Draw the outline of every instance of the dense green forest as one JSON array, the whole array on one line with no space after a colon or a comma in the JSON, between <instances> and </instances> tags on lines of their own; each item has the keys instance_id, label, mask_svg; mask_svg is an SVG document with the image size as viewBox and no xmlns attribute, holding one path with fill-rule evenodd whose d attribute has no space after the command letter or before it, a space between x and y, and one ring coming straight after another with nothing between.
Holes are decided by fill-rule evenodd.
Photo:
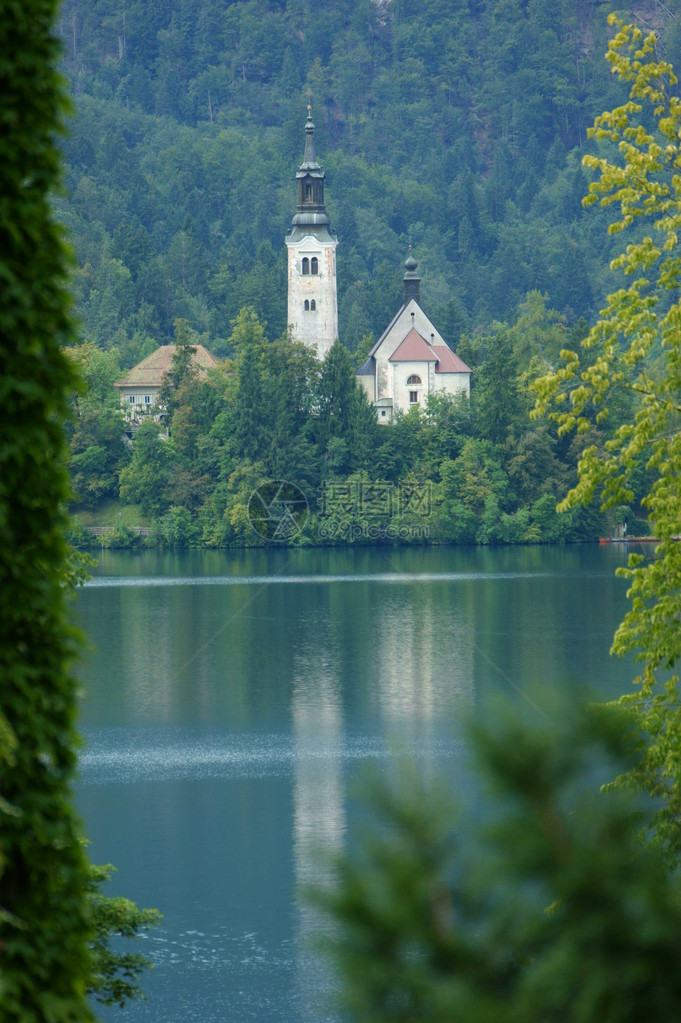
<instances>
[{"instance_id":1,"label":"dense green forest","mask_svg":"<svg viewBox=\"0 0 681 1023\"><path fill-rule=\"evenodd\" d=\"M435 407L377 439L367 426L360 445L338 434L351 451L344 455L308 413L316 400L319 368L307 372L289 414L303 416L293 433L307 449L300 481L315 492L326 479L363 471L372 480L431 482L441 509L453 501L459 511L443 518L436 534L451 539L548 539L595 535L603 523L542 526L532 507L561 495L574 474L580 446L560 444L547 425L527 422L527 380L592 320L616 282L608 268L618 237L607 238L605 214L580 206L589 183L581 163L592 118L624 95L604 60L611 4L584 0L248 0L236 3L214 0L92 0L87 6L64 0L59 26L75 111L65 148L67 188L56 204L77 253L74 285L88 373L107 383L73 429L74 479L81 506L119 497L140 505L129 477L141 456L124 448L115 418L116 394L105 390L118 373L184 331L230 362L220 382L195 384L205 399L191 437L208 461L180 449L176 424L164 457L169 481L142 514L147 521L183 508L192 519L192 536L218 542L205 517L223 522L221 542L238 542L215 495L221 486L235 493L255 464L264 478L296 467L272 455L271 433L259 448L234 452L218 468L205 452L211 446L235 448L223 434L246 375L242 361L259 357L238 350L239 310L251 306L271 350L262 372L271 374L286 325L286 266L283 240L295 207L294 173L302 155L305 106L311 95L319 153L327 172L327 206L338 237L339 340L356 357L381 333L400 304L402 266L410 241L419 260L424 309L474 370L471 410ZM681 2L646 0L622 10L658 35L661 54L681 66ZM459 478L462 472L477 481L467 498ZM523 514L522 529L501 518ZM187 489L186 472L204 481ZM480 526L486 507L494 528ZM277 355L293 364L301 354Z\"/></svg>"}]
</instances>

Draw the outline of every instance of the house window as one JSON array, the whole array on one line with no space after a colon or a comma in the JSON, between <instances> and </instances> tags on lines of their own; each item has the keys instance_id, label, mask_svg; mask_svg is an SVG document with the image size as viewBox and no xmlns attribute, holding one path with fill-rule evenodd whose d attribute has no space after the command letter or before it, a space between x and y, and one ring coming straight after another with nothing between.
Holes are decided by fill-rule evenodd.
<instances>
[{"instance_id":1,"label":"house window","mask_svg":"<svg viewBox=\"0 0 681 1023\"><path fill-rule=\"evenodd\" d=\"M148 395L144 395L144 403L145 405L149 405L151 403L151 399L150 395L146 394Z\"/></svg>"},{"instance_id":2,"label":"house window","mask_svg":"<svg viewBox=\"0 0 681 1023\"><path fill-rule=\"evenodd\" d=\"M418 403L418 392L416 391L411 390L409 393L409 398L410 404L414 404Z\"/></svg>"},{"instance_id":3,"label":"house window","mask_svg":"<svg viewBox=\"0 0 681 1023\"><path fill-rule=\"evenodd\" d=\"M313 298L310 303L310 309L313 311L317 310L316 309L316 302Z\"/></svg>"},{"instance_id":4,"label":"house window","mask_svg":"<svg viewBox=\"0 0 681 1023\"><path fill-rule=\"evenodd\" d=\"M318 264L318 257L312 257L311 262L311 274L316 275L319 273Z\"/></svg>"},{"instance_id":5,"label":"house window","mask_svg":"<svg viewBox=\"0 0 681 1023\"><path fill-rule=\"evenodd\" d=\"M302 275L309 275L310 271L310 262L308 257L304 257L302 260Z\"/></svg>"},{"instance_id":6,"label":"house window","mask_svg":"<svg viewBox=\"0 0 681 1023\"><path fill-rule=\"evenodd\" d=\"M423 380L417 375L411 375L407 380L407 385L421 385Z\"/></svg>"},{"instance_id":7,"label":"house window","mask_svg":"<svg viewBox=\"0 0 681 1023\"><path fill-rule=\"evenodd\" d=\"M386 412L385 410L381 410L381 416L384 417L386 416Z\"/></svg>"},{"instance_id":8,"label":"house window","mask_svg":"<svg viewBox=\"0 0 681 1023\"><path fill-rule=\"evenodd\" d=\"M136 404L135 403L135 396L131 394L130 396L129 394L129 403L132 405Z\"/></svg>"}]
</instances>

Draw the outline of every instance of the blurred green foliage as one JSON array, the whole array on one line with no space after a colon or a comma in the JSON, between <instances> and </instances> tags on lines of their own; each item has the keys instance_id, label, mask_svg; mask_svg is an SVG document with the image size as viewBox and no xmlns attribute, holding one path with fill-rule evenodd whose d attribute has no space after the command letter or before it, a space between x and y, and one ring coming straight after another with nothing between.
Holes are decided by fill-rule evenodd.
<instances>
[{"instance_id":1,"label":"blurred green foliage","mask_svg":"<svg viewBox=\"0 0 681 1023\"><path fill-rule=\"evenodd\" d=\"M549 724L520 722L517 715L490 717L472 729L472 751L480 779L477 806L459 815L451 792L424 781L413 767L373 785L369 797L372 825L354 829L347 853L337 860L335 883L314 892L314 901L329 917L324 944L339 970L338 999L349 1020L359 1023L394 1023L417 1020L421 1023L525 1023L529 1020L617 1023L675 1019L681 1010L681 979L674 963L681 925L681 891L677 874L668 871L659 849L640 843L638 834L646 809L628 793L599 791L598 782L630 766L631 721L604 707L581 713L562 706Z\"/></svg>"},{"instance_id":2,"label":"blurred green foliage","mask_svg":"<svg viewBox=\"0 0 681 1023\"><path fill-rule=\"evenodd\" d=\"M64 426L70 390L76 385L75 373L61 346L73 338L68 289L68 256L49 202L61 179L61 159L56 140L67 110L64 83L55 70L60 48L52 29L58 6L51 0L28 0L24 3L0 3L0 370L0 883L0 1017L7 1023L78 1023L92 1018L85 996L89 970L86 866L72 804L77 738L75 728L77 686L69 667L78 643L68 618L63 573L66 564L65 509L69 494Z\"/></svg>"}]
</instances>

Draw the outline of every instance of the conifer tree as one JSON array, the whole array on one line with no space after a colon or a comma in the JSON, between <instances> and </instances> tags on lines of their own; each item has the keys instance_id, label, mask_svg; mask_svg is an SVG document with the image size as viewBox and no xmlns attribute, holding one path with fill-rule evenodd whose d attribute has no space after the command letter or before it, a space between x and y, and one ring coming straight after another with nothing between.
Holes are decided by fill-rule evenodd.
<instances>
[{"instance_id":1,"label":"conifer tree","mask_svg":"<svg viewBox=\"0 0 681 1023\"><path fill-rule=\"evenodd\" d=\"M541 729L509 718L489 721L473 730L474 752L487 799L485 813L463 812L452 801L451 788L460 791L461 769L448 790L423 781L414 768L405 768L389 781L375 783L371 791L372 826L353 836L348 852L338 859L336 886L316 891L316 901L333 919L325 943L339 971L337 997L351 1023L613 1023L677 1019L681 1010L681 978L676 963L681 907L678 877L667 872L659 849L638 842L639 818L630 793L598 791L598 781L631 764L626 749L626 722L606 707L579 714L563 706L554 721Z\"/></svg>"},{"instance_id":2,"label":"conifer tree","mask_svg":"<svg viewBox=\"0 0 681 1023\"><path fill-rule=\"evenodd\" d=\"M234 322L230 343L237 351L237 385L230 420L230 436L228 445L235 458L254 461L261 457L267 442L263 422L265 407L268 344L263 327L252 308L243 308Z\"/></svg>"},{"instance_id":3,"label":"conifer tree","mask_svg":"<svg viewBox=\"0 0 681 1023\"><path fill-rule=\"evenodd\" d=\"M518 364L508 330L502 327L491 337L489 344L489 352L478 373L473 392L473 402L477 412L480 432L483 437L495 444L503 444L507 437L510 429L521 422L526 423L527 412L523 405L518 383Z\"/></svg>"},{"instance_id":4,"label":"conifer tree","mask_svg":"<svg viewBox=\"0 0 681 1023\"><path fill-rule=\"evenodd\" d=\"M364 393L357 382L351 356L337 338L322 364L318 388L319 410L316 433L320 452L324 453L335 471L347 472L357 468L365 468L377 429L375 412L367 403Z\"/></svg>"},{"instance_id":5,"label":"conifer tree","mask_svg":"<svg viewBox=\"0 0 681 1023\"><path fill-rule=\"evenodd\" d=\"M184 319L178 318L175 322L175 351L172 358L171 366L161 385L159 400L170 420L176 409L177 403L176 399L177 393L181 387L195 376L196 371L192 360L197 350L196 346L199 342L199 336L189 326L188 322Z\"/></svg>"}]
</instances>

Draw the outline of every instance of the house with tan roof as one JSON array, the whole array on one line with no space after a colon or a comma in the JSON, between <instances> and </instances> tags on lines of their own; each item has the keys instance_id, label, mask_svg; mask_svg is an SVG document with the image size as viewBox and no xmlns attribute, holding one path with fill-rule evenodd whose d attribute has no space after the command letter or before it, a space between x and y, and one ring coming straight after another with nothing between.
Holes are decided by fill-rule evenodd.
<instances>
[{"instance_id":1,"label":"house with tan roof","mask_svg":"<svg viewBox=\"0 0 681 1023\"><path fill-rule=\"evenodd\" d=\"M175 344L160 347L134 367L119 381L113 385L119 389L121 405L131 419L136 419L147 414L158 414L161 410L158 406L161 387L164 379L172 367L173 356L178 349ZM197 344L192 357L192 365L200 375L205 375L206 371L217 367L217 361L203 345Z\"/></svg>"},{"instance_id":2,"label":"house with tan roof","mask_svg":"<svg viewBox=\"0 0 681 1023\"><path fill-rule=\"evenodd\" d=\"M451 394L464 393L470 398L470 369L452 350L420 306L420 279L417 274L417 262L410 253L405 263L404 288L404 301L394 318L372 348L367 359L357 372L357 378L376 410L378 421L384 424L391 422L396 411L407 413L414 406L423 405L428 395L437 391Z\"/></svg>"}]
</instances>

